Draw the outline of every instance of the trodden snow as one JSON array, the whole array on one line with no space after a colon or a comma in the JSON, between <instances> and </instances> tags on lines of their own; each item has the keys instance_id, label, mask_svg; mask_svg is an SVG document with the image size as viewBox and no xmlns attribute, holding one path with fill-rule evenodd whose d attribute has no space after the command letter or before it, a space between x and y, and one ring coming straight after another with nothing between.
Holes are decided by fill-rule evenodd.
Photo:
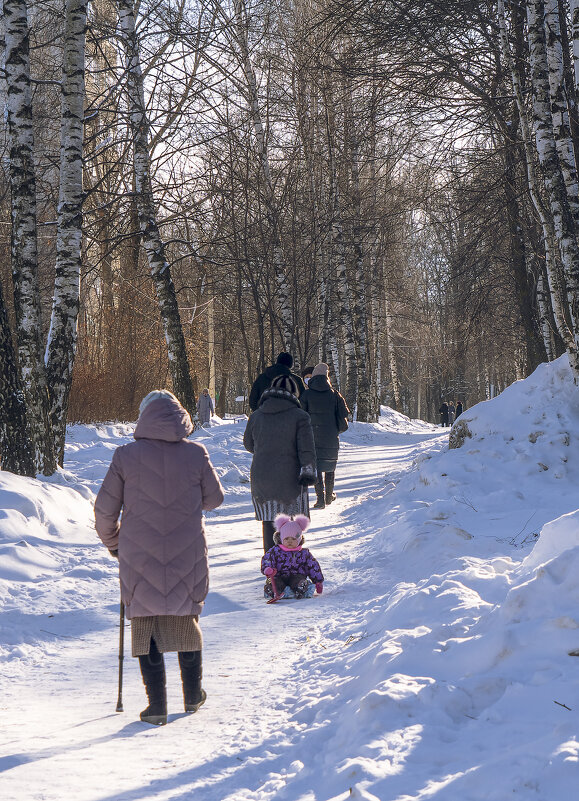
<instances>
[{"instance_id":1,"label":"trodden snow","mask_svg":"<svg viewBox=\"0 0 579 801\"><path fill-rule=\"evenodd\" d=\"M0 646L1 680L0 794L3 801L130 801L137 799L216 801L338 801L349 799L464 801L569 801L579 787L579 658L568 654L579 648L579 393L565 356L462 415L472 434L460 449L448 450L448 431L404 417L383 406L379 424L354 423L342 438L334 504L313 515L307 542L326 574L324 594L309 600L265 604L260 573L260 525L253 518L248 479L251 458L241 445L245 421L223 420L193 436L207 447L227 493L224 505L206 517L211 573L210 591L203 616L205 706L195 715L183 714L176 654L168 654L169 725L155 729L137 719L145 700L137 662L126 651L123 713L116 713L119 620L117 564L96 538L91 505L116 447L132 439L133 424L70 426L64 470L52 479L31 480L0 472Z\"/></svg>"}]
</instances>

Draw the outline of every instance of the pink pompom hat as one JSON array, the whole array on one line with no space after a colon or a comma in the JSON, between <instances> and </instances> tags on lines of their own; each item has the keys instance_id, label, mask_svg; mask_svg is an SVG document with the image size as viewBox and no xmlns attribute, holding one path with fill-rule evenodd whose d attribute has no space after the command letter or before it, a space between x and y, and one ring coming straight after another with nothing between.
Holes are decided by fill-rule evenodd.
<instances>
[{"instance_id":1,"label":"pink pompom hat","mask_svg":"<svg viewBox=\"0 0 579 801\"><path fill-rule=\"evenodd\" d=\"M276 517L274 521L275 526L280 535L281 542L283 543L284 539L288 537L294 537L299 541L301 540L303 531L307 529L310 523L309 517L303 515L297 515L293 520L290 516L281 514Z\"/></svg>"}]
</instances>

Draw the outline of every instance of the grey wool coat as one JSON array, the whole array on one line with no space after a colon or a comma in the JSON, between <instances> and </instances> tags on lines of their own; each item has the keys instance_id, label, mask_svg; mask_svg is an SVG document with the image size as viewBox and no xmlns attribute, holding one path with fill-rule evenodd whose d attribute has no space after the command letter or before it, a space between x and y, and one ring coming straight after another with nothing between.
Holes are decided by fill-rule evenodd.
<instances>
[{"instance_id":1,"label":"grey wool coat","mask_svg":"<svg viewBox=\"0 0 579 801\"><path fill-rule=\"evenodd\" d=\"M336 468L339 450L339 438L338 419L345 420L349 413L344 399L339 392L332 389L326 377L318 374L310 379L307 389L300 399L302 408L310 414L315 443L317 467L318 472L333 472Z\"/></svg>"},{"instance_id":2,"label":"grey wool coat","mask_svg":"<svg viewBox=\"0 0 579 801\"><path fill-rule=\"evenodd\" d=\"M315 476L315 446L309 415L301 409L299 400L291 393L273 388L265 391L261 397L259 408L249 417L244 436L244 446L253 456L251 468L251 491L257 520L273 520L278 513L293 514L309 512L307 487L302 486L299 481L301 471Z\"/></svg>"},{"instance_id":3,"label":"grey wool coat","mask_svg":"<svg viewBox=\"0 0 579 801\"><path fill-rule=\"evenodd\" d=\"M95 503L96 531L103 543L111 550L118 550L121 594L128 618L167 615L200 615L208 589L208 561L202 511L214 509L223 502L224 493L204 446L186 439L193 429L189 415L176 399L160 398L149 403L140 416L134 435L136 441L116 449Z\"/></svg>"},{"instance_id":4,"label":"grey wool coat","mask_svg":"<svg viewBox=\"0 0 579 801\"><path fill-rule=\"evenodd\" d=\"M197 408L200 424L210 423L211 415L215 413L214 405L211 396L200 393L197 403Z\"/></svg>"}]
</instances>

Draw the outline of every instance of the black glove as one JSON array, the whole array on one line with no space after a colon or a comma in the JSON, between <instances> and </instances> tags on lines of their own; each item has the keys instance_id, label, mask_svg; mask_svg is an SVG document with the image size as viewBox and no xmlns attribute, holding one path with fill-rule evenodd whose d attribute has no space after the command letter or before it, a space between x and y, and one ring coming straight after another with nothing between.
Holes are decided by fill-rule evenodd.
<instances>
[{"instance_id":1,"label":"black glove","mask_svg":"<svg viewBox=\"0 0 579 801\"><path fill-rule=\"evenodd\" d=\"M115 558L118 559L118 549L113 549L115 550L109 549L109 553Z\"/></svg>"},{"instance_id":2,"label":"black glove","mask_svg":"<svg viewBox=\"0 0 579 801\"><path fill-rule=\"evenodd\" d=\"M298 481L301 486L312 486L316 483L317 477L317 473L313 471L310 466L306 466L301 468L301 469Z\"/></svg>"}]
</instances>

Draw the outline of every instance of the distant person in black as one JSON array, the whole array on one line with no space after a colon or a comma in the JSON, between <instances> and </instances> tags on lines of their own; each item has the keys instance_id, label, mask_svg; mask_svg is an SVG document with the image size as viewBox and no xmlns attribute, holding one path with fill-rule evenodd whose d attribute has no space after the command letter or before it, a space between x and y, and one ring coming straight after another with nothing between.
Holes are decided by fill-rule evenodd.
<instances>
[{"instance_id":1,"label":"distant person in black","mask_svg":"<svg viewBox=\"0 0 579 801\"><path fill-rule=\"evenodd\" d=\"M447 403L444 400L440 408L439 407L441 425L444 427L448 427L449 423L449 411Z\"/></svg>"},{"instance_id":2,"label":"distant person in black","mask_svg":"<svg viewBox=\"0 0 579 801\"><path fill-rule=\"evenodd\" d=\"M456 411L455 418L456 420L463 411L463 405L461 401L458 401L456 405Z\"/></svg>"},{"instance_id":3,"label":"distant person in black","mask_svg":"<svg viewBox=\"0 0 579 801\"><path fill-rule=\"evenodd\" d=\"M290 353L283 352L278 355L276 363L268 367L263 373L258 376L253 385L249 397L249 405L252 412L257 409L261 396L265 390L269 389L274 378L281 375L291 377L296 383L298 390L298 399L305 390L304 384L301 377L292 372L293 358Z\"/></svg>"}]
</instances>

